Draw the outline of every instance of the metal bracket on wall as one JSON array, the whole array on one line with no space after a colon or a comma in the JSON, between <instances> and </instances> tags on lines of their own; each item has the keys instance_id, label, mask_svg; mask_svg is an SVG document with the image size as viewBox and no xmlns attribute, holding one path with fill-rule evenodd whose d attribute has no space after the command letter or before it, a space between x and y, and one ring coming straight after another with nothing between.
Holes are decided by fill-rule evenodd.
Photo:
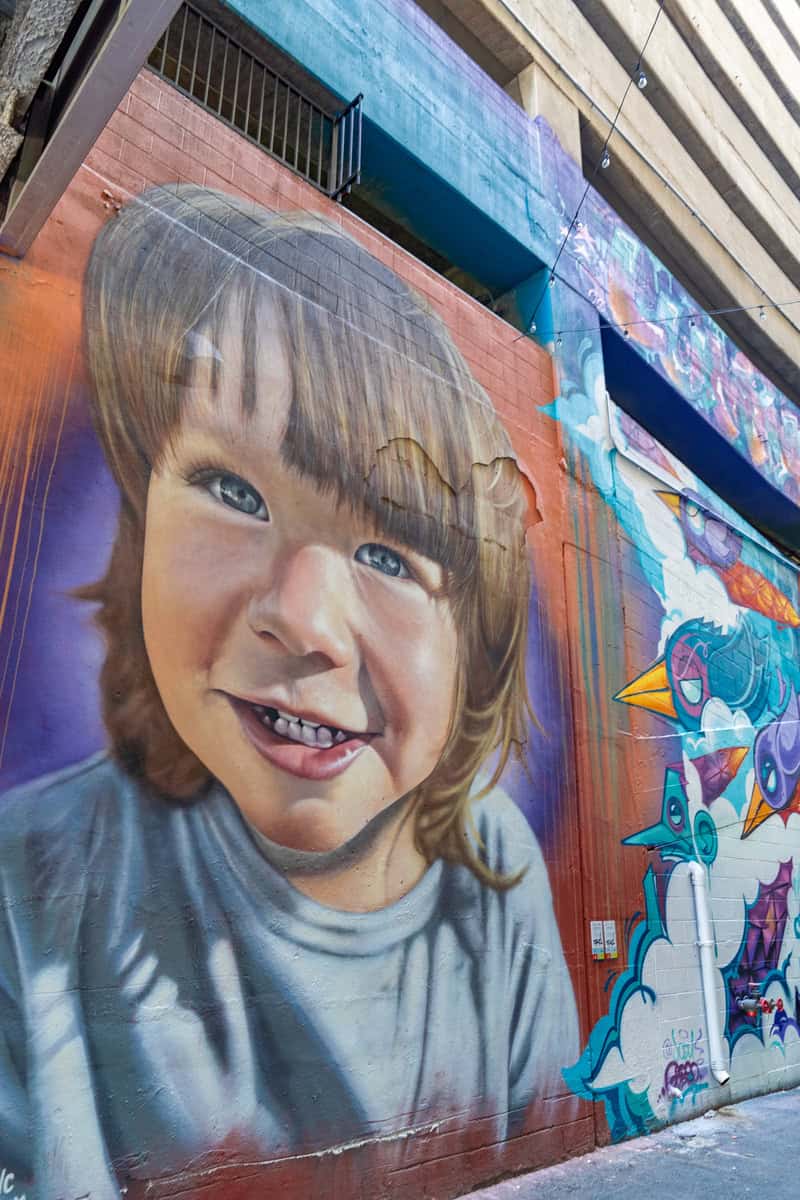
<instances>
[{"instance_id":1,"label":"metal bracket on wall","mask_svg":"<svg viewBox=\"0 0 800 1200\"><path fill-rule=\"evenodd\" d=\"M8 197L0 228L0 250L13 256L24 255L135 78L147 56L180 4L177 0L94 0L79 11L31 105L25 136L12 178L8 182Z\"/></svg>"}]
</instances>

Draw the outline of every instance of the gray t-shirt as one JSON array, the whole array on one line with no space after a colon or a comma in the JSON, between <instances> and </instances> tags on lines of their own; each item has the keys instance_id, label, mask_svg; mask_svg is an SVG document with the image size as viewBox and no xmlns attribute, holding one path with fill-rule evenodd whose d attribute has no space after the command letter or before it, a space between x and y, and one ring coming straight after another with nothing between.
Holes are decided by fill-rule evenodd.
<instances>
[{"instance_id":1,"label":"gray t-shirt","mask_svg":"<svg viewBox=\"0 0 800 1200\"><path fill-rule=\"evenodd\" d=\"M232 1143L271 1158L414 1130L443 1118L490 1118L497 1141L522 1124L532 1101L564 1092L560 1069L578 1056L575 1004L552 910L546 870L535 838L515 805L499 789L475 806L476 823L490 867L507 873L529 864L521 883L503 893L484 886L465 868L436 861L407 896L381 911L352 913L329 909L301 894L266 860L233 800L219 788L190 804L167 803L131 780L104 754L6 795L0 808L0 1165L35 1183L27 1198L91 1194L93 1200L120 1197L123 1178L153 1178Z\"/></svg>"}]
</instances>

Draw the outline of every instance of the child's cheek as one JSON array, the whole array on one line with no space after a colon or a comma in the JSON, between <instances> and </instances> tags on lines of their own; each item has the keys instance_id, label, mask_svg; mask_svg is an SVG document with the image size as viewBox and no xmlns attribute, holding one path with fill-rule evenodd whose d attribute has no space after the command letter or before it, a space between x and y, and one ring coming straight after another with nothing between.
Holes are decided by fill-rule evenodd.
<instances>
[{"instance_id":1,"label":"child's cheek","mask_svg":"<svg viewBox=\"0 0 800 1200\"><path fill-rule=\"evenodd\" d=\"M365 610L370 613L370 635L368 641L373 650L369 662L370 674L377 686L384 708L393 712L392 724L403 729L406 735L429 735L432 753L437 754L444 742L453 700L458 652L457 633L448 601L433 598L423 589L412 585L407 588L389 587L377 588Z\"/></svg>"},{"instance_id":2,"label":"child's cheek","mask_svg":"<svg viewBox=\"0 0 800 1200\"><path fill-rule=\"evenodd\" d=\"M189 502L179 493L177 497L156 498L161 502L149 504L145 541L142 605L146 640L151 657L181 657L188 666L198 669L212 661L216 650L227 634L248 589L248 570L258 559L257 549L252 545L255 531L205 510L205 505Z\"/></svg>"}]
</instances>

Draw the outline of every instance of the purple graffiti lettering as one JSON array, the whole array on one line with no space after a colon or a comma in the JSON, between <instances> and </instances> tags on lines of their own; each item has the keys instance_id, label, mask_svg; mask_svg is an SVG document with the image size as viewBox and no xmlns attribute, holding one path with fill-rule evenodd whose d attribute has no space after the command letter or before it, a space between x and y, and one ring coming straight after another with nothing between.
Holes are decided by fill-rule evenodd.
<instances>
[{"instance_id":1,"label":"purple graffiti lettering","mask_svg":"<svg viewBox=\"0 0 800 1200\"><path fill-rule=\"evenodd\" d=\"M691 1086L701 1081L704 1071L702 1064L696 1061L690 1060L680 1062L673 1060L667 1064L664 1075L664 1084L660 1094L662 1098L674 1098L676 1092L682 1092Z\"/></svg>"}]
</instances>

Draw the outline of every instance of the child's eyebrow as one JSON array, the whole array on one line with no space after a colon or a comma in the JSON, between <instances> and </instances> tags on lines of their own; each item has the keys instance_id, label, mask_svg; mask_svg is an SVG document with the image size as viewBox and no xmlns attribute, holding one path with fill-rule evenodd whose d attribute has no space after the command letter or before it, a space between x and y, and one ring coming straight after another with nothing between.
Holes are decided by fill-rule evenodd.
<instances>
[{"instance_id":1,"label":"child's eyebrow","mask_svg":"<svg viewBox=\"0 0 800 1200\"><path fill-rule=\"evenodd\" d=\"M230 450L240 451L244 448L255 450L253 440L247 437L247 432L245 428L235 429L230 422L224 421L214 417L210 414L204 414L199 420L195 417L187 420L185 416L179 430L179 436L185 438L207 439Z\"/></svg>"},{"instance_id":2,"label":"child's eyebrow","mask_svg":"<svg viewBox=\"0 0 800 1200\"><path fill-rule=\"evenodd\" d=\"M253 437L253 425L258 409L249 411L237 393L222 403L218 395L201 385L194 396L186 401L180 416L176 433L176 442L192 439L213 442L216 446L238 454L248 453L251 458L270 450L279 452L283 442L285 429L269 429L268 436Z\"/></svg>"}]
</instances>

